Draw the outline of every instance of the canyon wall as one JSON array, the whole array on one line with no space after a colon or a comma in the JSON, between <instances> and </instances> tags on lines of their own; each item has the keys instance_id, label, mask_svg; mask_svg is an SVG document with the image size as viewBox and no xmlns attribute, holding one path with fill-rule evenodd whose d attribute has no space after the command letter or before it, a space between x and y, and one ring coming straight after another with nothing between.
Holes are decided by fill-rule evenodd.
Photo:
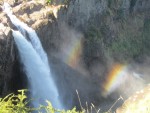
<instances>
[{"instance_id":1,"label":"canyon wall","mask_svg":"<svg viewBox=\"0 0 150 113\"><path fill-rule=\"evenodd\" d=\"M35 29L41 41L43 46L49 57L50 66L58 87L62 102L70 108L74 105L79 106L78 98L76 92L77 89L84 107L86 102L96 104L94 105L104 107L104 109L108 109L119 95L118 93L114 93L113 96L108 97L107 99L102 96L102 85L110 68L114 62L129 64L133 63L149 65L149 57L150 37L149 39L150 31L150 0L52 0L51 5L46 5L46 3L41 0L37 1L30 0L26 1L19 0L15 2L10 0L4 0L11 4L13 12L19 19ZM1 11L0 16L0 65L0 95L3 96L18 89L27 88L27 79L23 70L22 64L19 61L19 56L11 34L11 29L16 29L10 22L6 15L2 10L2 5L0 11ZM72 51L76 50L76 46L73 44L77 42L77 50L75 56ZM75 57L71 59L72 53ZM107 103L107 107L103 102ZM72 61L68 61L70 58Z\"/></svg>"}]
</instances>

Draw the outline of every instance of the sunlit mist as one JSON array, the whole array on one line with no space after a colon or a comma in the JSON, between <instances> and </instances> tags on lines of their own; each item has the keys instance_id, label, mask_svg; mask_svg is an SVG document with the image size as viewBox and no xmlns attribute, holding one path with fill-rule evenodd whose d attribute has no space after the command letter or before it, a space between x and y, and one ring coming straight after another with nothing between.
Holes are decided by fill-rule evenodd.
<instances>
[{"instance_id":1,"label":"sunlit mist","mask_svg":"<svg viewBox=\"0 0 150 113\"><path fill-rule=\"evenodd\" d=\"M124 102L124 103L121 108L117 109L117 112L115 113L150 113L150 85L149 85L142 90L137 92Z\"/></svg>"},{"instance_id":2,"label":"sunlit mist","mask_svg":"<svg viewBox=\"0 0 150 113\"><path fill-rule=\"evenodd\" d=\"M79 62L79 58L82 51L81 39L77 39L79 40L75 40L72 46L71 44L71 47L68 47L67 54L68 54L65 61L68 65L72 67L76 67L77 63Z\"/></svg>"},{"instance_id":3,"label":"sunlit mist","mask_svg":"<svg viewBox=\"0 0 150 113\"><path fill-rule=\"evenodd\" d=\"M103 96L107 96L109 94L116 88L120 85L122 80L125 80L127 71L127 65L117 64L113 65L113 66L109 72L107 76L106 80L103 85L104 91L103 92Z\"/></svg>"}]
</instances>

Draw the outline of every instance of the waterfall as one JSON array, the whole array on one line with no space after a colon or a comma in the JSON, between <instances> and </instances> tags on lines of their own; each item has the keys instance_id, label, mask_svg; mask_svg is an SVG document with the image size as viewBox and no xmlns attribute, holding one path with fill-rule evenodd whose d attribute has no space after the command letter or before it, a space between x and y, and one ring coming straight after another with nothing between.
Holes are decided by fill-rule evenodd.
<instances>
[{"instance_id":1,"label":"waterfall","mask_svg":"<svg viewBox=\"0 0 150 113\"><path fill-rule=\"evenodd\" d=\"M29 27L24 23L17 19L15 15L12 14L11 8L8 3L4 3L4 10L10 19L13 24L17 27L19 31L13 31L12 29L12 33L19 52L21 59L22 64L23 62L24 68L31 86L30 87L31 93L31 97L34 99L35 97L35 101L33 103L33 104L36 108L39 104L44 103L46 103L42 101L49 100L50 100L53 106L56 108L62 109L62 106L59 100L59 96L58 92L51 75L48 60L47 55L43 49L40 41L36 33L33 29ZM26 33L28 33L31 43L26 38Z\"/></svg>"},{"instance_id":2,"label":"waterfall","mask_svg":"<svg viewBox=\"0 0 150 113\"><path fill-rule=\"evenodd\" d=\"M40 56L44 63L46 63L48 66L47 62L48 63L47 55L46 54L43 49L40 41L35 31L36 30L34 30L26 25L26 24L22 22L14 15L13 15L10 5L8 3L4 3L4 8L3 8L5 13L7 14L13 24L14 25L16 26L18 30L22 33L24 37L26 37L26 33L28 34L31 42L33 46L33 47Z\"/></svg>"}]
</instances>

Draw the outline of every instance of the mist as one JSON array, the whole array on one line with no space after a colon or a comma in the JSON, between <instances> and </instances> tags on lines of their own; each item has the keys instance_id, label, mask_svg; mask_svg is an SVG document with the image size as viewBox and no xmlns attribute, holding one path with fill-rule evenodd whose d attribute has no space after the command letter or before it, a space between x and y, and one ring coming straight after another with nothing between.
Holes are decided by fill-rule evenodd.
<instances>
[{"instance_id":1,"label":"mist","mask_svg":"<svg viewBox=\"0 0 150 113\"><path fill-rule=\"evenodd\" d=\"M78 91L79 95L82 105L82 107L86 108L88 103L88 106L92 106L91 103L95 105L95 106L103 111L105 111L109 109L117 99L121 97L124 100L119 100L116 105L112 109L114 110L123 103L126 99L137 91L141 90L143 88L148 84L150 80L148 74L149 76L149 69L150 65L149 60L149 56L141 63L137 62L133 60L132 62L126 63L119 62L109 56L106 58L99 59L101 58L96 57L90 61L90 65L89 66L84 58L85 52L84 54L85 48L86 38L83 32L78 31L73 28L68 26L68 25L63 23L59 27L61 39L61 43L59 45L58 49L59 51L52 56L50 55L49 57L51 64L53 74L58 87L61 99L67 109L70 109L77 105L77 109L81 109L78 96L76 90ZM110 83L110 87L106 91L105 87ZM113 74L114 80L109 79Z\"/></svg>"}]
</instances>

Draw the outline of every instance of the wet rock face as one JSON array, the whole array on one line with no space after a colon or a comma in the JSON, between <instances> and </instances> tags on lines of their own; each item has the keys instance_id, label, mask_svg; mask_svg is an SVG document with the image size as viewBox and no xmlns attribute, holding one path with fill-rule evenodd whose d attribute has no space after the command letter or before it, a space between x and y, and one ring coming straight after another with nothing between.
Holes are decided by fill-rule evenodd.
<instances>
[{"instance_id":1,"label":"wet rock face","mask_svg":"<svg viewBox=\"0 0 150 113\"><path fill-rule=\"evenodd\" d=\"M89 0L85 1L77 1L77 0L71 3L74 5L70 5L69 9L67 13L68 19L70 25L74 25L75 27L78 26L82 26L82 27L86 25L91 17L93 17L97 15L100 15L106 10L107 6L107 1L105 0L98 1L94 0L93 1ZM75 18L72 18L73 17Z\"/></svg>"},{"instance_id":2,"label":"wet rock face","mask_svg":"<svg viewBox=\"0 0 150 113\"><path fill-rule=\"evenodd\" d=\"M11 36L11 32L9 26L8 28L7 19L8 18L4 17L5 16L1 14L0 21L1 21L0 26L0 83L1 81L0 90L0 95L6 94L9 90L9 82L11 78L11 72L14 59L14 55L13 40Z\"/></svg>"},{"instance_id":3,"label":"wet rock face","mask_svg":"<svg viewBox=\"0 0 150 113\"><path fill-rule=\"evenodd\" d=\"M13 38L11 32L11 28L13 28L12 24L11 24L9 19L7 18L5 14L1 12L0 17L0 84L0 96L4 96L9 93L14 92L16 92L18 89L27 88L27 78L26 78L24 73L22 69L22 66L19 60L19 55L15 46Z\"/></svg>"},{"instance_id":4,"label":"wet rock face","mask_svg":"<svg viewBox=\"0 0 150 113\"><path fill-rule=\"evenodd\" d=\"M101 16L107 12L108 10L110 11L112 10L117 11L122 10L124 14L126 14L127 17L129 13L134 13L145 12L149 10L150 8L150 0L112 0L114 1L108 0L99 0L101 1L95 0L91 1L91 0L82 1L76 0L68 0L68 2L64 2L63 0L52 0L54 1L58 1L55 3L59 4L61 3L65 3L68 5L67 8L66 13L64 10L63 13L65 14L61 15L58 16L62 17L59 19L62 19L66 21L67 23L75 28L82 29L80 30L84 30L86 29L86 25L91 24L91 19L98 18L102 21L101 18ZM97 22L98 23L99 23L98 19Z\"/></svg>"}]
</instances>

